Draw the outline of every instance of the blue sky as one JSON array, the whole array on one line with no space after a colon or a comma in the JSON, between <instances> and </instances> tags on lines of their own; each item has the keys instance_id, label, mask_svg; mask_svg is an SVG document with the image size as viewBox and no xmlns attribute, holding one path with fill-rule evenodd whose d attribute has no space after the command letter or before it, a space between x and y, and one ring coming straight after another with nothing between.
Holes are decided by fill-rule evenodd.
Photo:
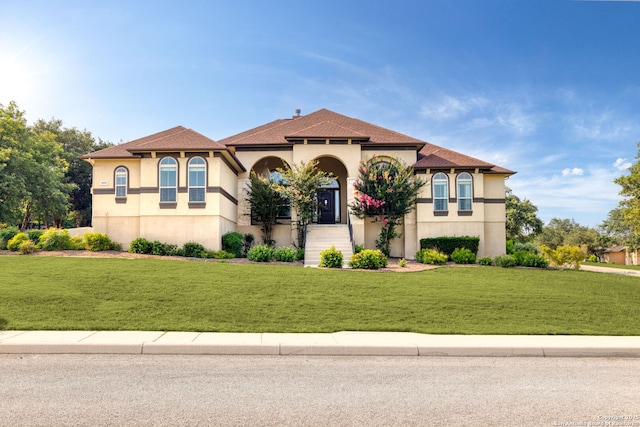
<instances>
[{"instance_id":1,"label":"blue sky","mask_svg":"<svg viewBox=\"0 0 640 427\"><path fill-rule=\"evenodd\" d=\"M118 144L181 124L217 140L275 119L289 117L299 108L303 114L324 108L367 121L518 171L507 182L517 196L530 199L539 209L540 219L571 218L584 225L597 226L619 202L619 187L612 182L635 160L640 134L640 1L488 0L419 0L227 1L57 1L3 0L0 4L0 104L15 100L30 120L60 118L66 126L89 130L95 136Z\"/></svg>"}]
</instances>

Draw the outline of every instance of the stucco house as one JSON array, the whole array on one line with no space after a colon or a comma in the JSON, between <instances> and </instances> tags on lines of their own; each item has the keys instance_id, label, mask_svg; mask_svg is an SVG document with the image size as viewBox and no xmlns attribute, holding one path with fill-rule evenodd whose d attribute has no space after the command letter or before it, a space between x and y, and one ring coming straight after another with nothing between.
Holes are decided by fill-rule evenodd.
<instances>
[{"instance_id":1,"label":"stucco house","mask_svg":"<svg viewBox=\"0 0 640 427\"><path fill-rule=\"evenodd\" d=\"M230 231L254 234L259 241L260 225L253 224L245 195L250 172L271 172L285 163L291 165L318 159L320 169L331 173L338 178L316 195L321 209L315 220L317 227L351 227L350 241L373 249L380 225L350 214L348 206L353 200L353 185L358 176L359 162L392 156L413 167L415 172L429 183L421 190L416 209L405 217L401 229L402 237L392 241L391 256L414 258L421 238L445 236L476 236L480 238L479 256L493 256L505 253L505 179L516 172L367 122L322 109L310 114L276 120L218 141L181 126L82 156L93 165L93 229L108 235L126 248L131 241L138 237L178 244L194 240L213 250L221 249L221 236ZM285 209L274 233L277 246L288 246L295 242L294 212Z\"/></svg>"}]
</instances>

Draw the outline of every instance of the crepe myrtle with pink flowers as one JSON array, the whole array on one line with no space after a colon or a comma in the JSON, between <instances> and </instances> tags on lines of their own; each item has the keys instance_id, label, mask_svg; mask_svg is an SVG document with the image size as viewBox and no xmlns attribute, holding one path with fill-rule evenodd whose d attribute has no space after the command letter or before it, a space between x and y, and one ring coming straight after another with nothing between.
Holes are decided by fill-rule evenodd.
<instances>
[{"instance_id":1,"label":"crepe myrtle with pink flowers","mask_svg":"<svg viewBox=\"0 0 640 427\"><path fill-rule=\"evenodd\" d=\"M390 255L391 240L402 236L397 232L396 227L402 224L403 217L414 209L419 191L427 182L415 176L412 168L396 158L390 157L374 157L367 162L361 161L359 167L359 176L354 184L355 192L354 202L349 205L351 212L359 218L371 218L376 222L381 222L382 226L376 245L386 256Z\"/></svg>"}]
</instances>

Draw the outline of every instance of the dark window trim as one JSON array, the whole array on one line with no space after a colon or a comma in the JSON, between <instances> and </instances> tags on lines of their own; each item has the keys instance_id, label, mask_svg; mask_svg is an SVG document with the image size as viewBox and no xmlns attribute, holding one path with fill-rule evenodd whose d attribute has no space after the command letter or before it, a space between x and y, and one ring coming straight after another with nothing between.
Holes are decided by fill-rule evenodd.
<instances>
[{"instance_id":1,"label":"dark window trim","mask_svg":"<svg viewBox=\"0 0 640 427\"><path fill-rule=\"evenodd\" d=\"M458 212L458 216L472 216L473 214L473 210L459 210Z\"/></svg>"}]
</instances>

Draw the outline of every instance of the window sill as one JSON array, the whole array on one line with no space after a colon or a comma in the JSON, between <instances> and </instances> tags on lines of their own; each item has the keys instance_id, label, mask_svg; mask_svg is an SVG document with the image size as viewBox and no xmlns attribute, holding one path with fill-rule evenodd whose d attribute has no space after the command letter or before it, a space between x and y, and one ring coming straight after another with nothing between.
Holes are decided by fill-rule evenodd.
<instances>
[{"instance_id":1,"label":"window sill","mask_svg":"<svg viewBox=\"0 0 640 427\"><path fill-rule=\"evenodd\" d=\"M177 207L177 202L160 202L159 205L160 209L176 209Z\"/></svg>"},{"instance_id":2,"label":"window sill","mask_svg":"<svg viewBox=\"0 0 640 427\"><path fill-rule=\"evenodd\" d=\"M191 209L202 209L206 208L206 202L189 202L187 206Z\"/></svg>"},{"instance_id":3,"label":"window sill","mask_svg":"<svg viewBox=\"0 0 640 427\"><path fill-rule=\"evenodd\" d=\"M458 211L458 216L472 216L473 212L472 210L467 210L463 211Z\"/></svg>"},{"instance_id":4,"label":"window sill","mask_svg":"<svg viewBox=\"0 0 640 427\"><path fill-rule=\"evenodd\" d=\"M119 204L126 204L127 200L127 197L116 197L115 200L116 203Z\"/></svg>"},{"instance_id":5,"label":"window sill","mask_svg":"<svg viewBox=\"0 0 640 427\"><path fill-rule=\"evenodd\" d=\"M434 216L448 216L448 211L434 211Z\"/></svg>"}]
</instances>

